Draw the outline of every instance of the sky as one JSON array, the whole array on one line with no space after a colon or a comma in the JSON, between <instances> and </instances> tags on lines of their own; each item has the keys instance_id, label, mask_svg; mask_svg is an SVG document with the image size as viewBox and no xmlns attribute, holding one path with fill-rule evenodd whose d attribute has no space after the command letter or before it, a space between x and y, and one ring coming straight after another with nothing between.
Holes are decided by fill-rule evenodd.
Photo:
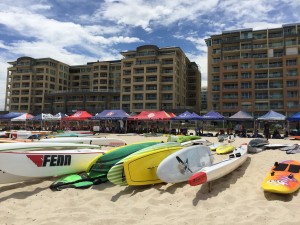
<instances>
[{"instance_id":1,"label":"sky","mask_svg":"<svg viewBox=\"0 0 300 225\"><path fill-rule=\"evenodd\" d=\"M27 56L35 58L49 57L71 65L79 65L96 61L121 59L120 51L135 50L138 46L150 44L165 47L175 46L181 48L190 60L196 62L202 74L202 87L207 85L207 47L204 40L215 34L219 34L223 31L248 28L256 30L281 27L282 24L299 23L300 0L168 0L25 0L0 0L0 110L4 110L5 93L8 62L15 61L18 57Z\"/></svg>"}]
</instances>

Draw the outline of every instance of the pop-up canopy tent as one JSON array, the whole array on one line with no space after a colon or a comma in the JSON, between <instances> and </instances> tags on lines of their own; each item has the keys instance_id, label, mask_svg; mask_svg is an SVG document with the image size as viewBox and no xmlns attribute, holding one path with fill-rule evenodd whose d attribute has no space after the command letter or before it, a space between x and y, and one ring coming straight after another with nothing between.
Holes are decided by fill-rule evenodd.
<instances>
[{"instance_id":1,"label":"pop-up canopy tent","mask_svg":"<svg viewBox=\"0 0 300 225\"><path fill-rule=\"evenodd\" d=\"M300 112L298 112L293 115L287 118L288 121L295 122L299 122L300 120Z\"/></svg>"},{"instance_id":2,"label":"pop-up canopy tent","mask_svg":"<svg viewBox=\"0 0 300 225\"><path fill-rule=\"evenodd\" d=\"M185 112L177 116L172 118L172 120L188 120L192 117L192 113L188 112L190 111L185 111Z\"/></svg>"},{"instance_id":3,"label":"pop-up canopy tent","mask_svg":"<svg viewBox=\"0 0 300 225\"><path fill-rule=\"evenodd\" d=\"M211 111L202 116L202 120L205 121L223 121L223 129L224 127L224 123L225 117L219 113L214 111L215 110L211 110ZM204 124L203 122L203 126L204 128Z\"/></svg>"},{"instance_id":4,"label":"pop-up canopy tent","mask_svg":"<svg viewBox=\"0 0 300 225\"><path fill-rule=\"evenodd\" d=\"M28 113L25 113L21 115L12 119L10 120L12 121L16 121L14 122L19 121L26 121L31 119L35 117L34 116Z\"/></svg>"},{"instance_id":5,"label":"pop-up canopy tent","mask_svg":"<svg viewBox=\"0 0 300 225\"><path fill-rule=\"evenodd\" d=\"M172 118L176 117L176 115L175 114L171 112L167 112L171 117Z\"/></svg>"},{"instance_id":6,"label":"pop-up canopy tent","mask_svg":"<svg viewBox=\"0 0 300 225\"><path fill-rule=\"evenodd\" d=\"M36 116L29 120L36 121L41 121L52 120L53 116L52 114L48 114L42 113Z\"/></svg>"},{"instance_id":7,"label":"pop-up canopy tent","mask_svg":"<svg viewBox=\"0 0 300 225\"><path fill-rule=\"evenodd\" d=\"M76 121L87 120L91 118L93 116L86 111L78 111L72 115L67 117L63 117L62 120L72 121Z\"/></svg>"},{"instance_id":8,"label":"pop-up canopy tent","mask_svg":"<svg viewBox=\"0 0 300 225\"><path fill-rule=\"evenodd\" d=\"M172 119L172 120L181 121L181 120L188 121L193 120L197 121L198 120L202 120L202 117L197 114L193 112L193 113L188 112L190 111L185 111L185 112L173 118ZM195 132L198 132L198 128L194 129L197 131ZM196 127L198 126L196 122ZM170 131L171 129L171 124L170 126ZM171 132L174 132L174 128L173 131Z\"/></svg>"},{"instance_id":9,"label":"pop-up canopy tent","mask_svg":"<svg viewBox=\"0 0 300 225\"><path fill-rule=\"evenodd\" d=\"M124 128L125 133L127 130L127 119L131 116L128 114L123 110L103 110L102 112L97 114L89 119L94 120L104 120L105 122L105 127L106 125L108 120L113 120L115 124L116 123L117 119L120 125L120 129L123 130ZM97 130L101 128L100 127L94 126L94 130L97 129ZM124 120L126 124L125 126L125 130L124 127Z\"/></svg>"},{"instance_id":10,"label":"pop-up canopy tent","mask_svg":"<svg viewBox=\"0 0 300 225\"><path fill-rule=\"evenodd\" d=\"M146 121L147 125L147 130L149 130L148 127L148 122L151 121L170 121L172 117L167 113L164 111L142 111L141 113L135 116L128 118L128 120L145 121Z\"/></svg>"},{"instance_id":11,"label":"pop-up canopy tent","mask_svg":"<svg viewBox=\"0 0 300 225\"><path fill-rule=\"evenodd\" d=\"M6 114L0 116L0 120L10 120L17 117L21 116L21 115L25 113L15 112L10 112Z\"/></svg>"},{"instance_id":12,"label":"pop-up canopy tent","mask_svg":"<svg viewBox=\"0 0 300 225\"><path fill-rule=\"evenodd\" d=\"M68 115L64 113L58 112L60 113L58 113L54 115L53 116L51 119L52 120L59 121L63 119L64 117L68 117Z\"/></svg>"},{"instance_id":13,"label":"pop-up canopy tent","mask_svg":"<svg viewBox=\"0 0 300 225\"><path fill-rule=\"evenodd\" d=\"M228 120L239 121L246 121L244 120L251 121L255 119L248 113L244 111L240 110L240 111L236 113L228 118L227 118Z\"/></svg>"},{"instance_id":14,"label":"pop-up canopy tent","mask_svg":"<svg viewBox=\"0 0 300 225\"><path fill-rule=\"evenodd\" d=\"M96 120L125 120L129 118L131 116L124 111L122 110L104 110L100 113L99 113L89 119Z\"/></svg>"},{"instance_id":15,"label":"pop-up canopy tent","mask_svg":"<svg viewBox=\"0 0 300 225\"><path fill-rule=\"evenodd\" d=\"M177 116L172 118L172 120L200 120L203 118L197 114L193 112L193 113L188 112L190 111L185 111L185 112Z\"/></svg>"},{"instance_id":16,"label":"pop-up canopy tent","mask_svg":"<svg viewBox=\"0 0 300 225\"><path fill-rule=\"evenodd\" d=\"M285 115L279 113L272 110L269 111L269 112L258 118L256 119L259 121L282 121L286 120L286 116L283 116Z\"/></svg>"},{"instance_id":17,"label":"pop-up canopy tent","mask_svg":"<svg viewBox=\"0 0 300 225\"><path fill-rule=\"evenodd\" d=\"M34 116L28 113L25 113L21 115L10 120L13 122L25 122L25 127L26 129L27 121L33 118Z\"/></svg>"},{"instance_id":18,"label":"pop-up canopy tent","mask_svg":"<svg viewBox=\"0 0 300 225\"><path fill-rule=\"evenodd\" d=\"M213 111L211 111L206 114L202 116L203 120L224 120L225 118L224 116L219 113L212 110Z\"/></svg>"},{"instance_id":19,"label":"pop-up canopy tent","mask_svg":"<svg viewBox=\"0 0 300 225\"><path fill-rule=\"evenodd\" d=\"M143 120L147 121L152 120L170 120L172 118L169 114L164 111L142 111L141 113L135 116L128 118L128 120Z\"/></svg>"}]
</instances>

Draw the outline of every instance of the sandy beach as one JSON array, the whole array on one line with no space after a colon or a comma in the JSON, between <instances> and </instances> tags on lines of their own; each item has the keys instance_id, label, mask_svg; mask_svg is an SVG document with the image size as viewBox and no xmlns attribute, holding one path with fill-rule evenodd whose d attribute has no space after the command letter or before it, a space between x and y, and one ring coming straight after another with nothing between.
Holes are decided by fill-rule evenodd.
<instances>
[{"instance_id":1,"label":"sandy beach","mask_svg":"<svg viewBox=\"0 0 300 225\"><path fill-rule=\"evenodd\" d=\"M298 212L300 203L299 191L289 195L282 195L264 192L261 187L261 183L275 161L281 161L289 159L300 161L300 154L287 155L284 151L276 150L268 150L259 153L250 155L246 162L232 173L213 182L211 193L208 189L208 184L192 187L186 183L172 184L163 183L154 185L137 187L131 186L126 187L113 185L109 182L86 189L66 189L54 192L49 189L49 185L58 178L51 178L29 182L0 185L0 224L36 224L40 225L83 224L178 224L201 224L206 225L215 224L286 224L293 225L300 224L300 216ZM129 143L146 140L157 140L166 141L168 137L119 136L111 134L106 137L117 137L125 140ZM299 141L278 139L270 139L269 143L299 143ZM238 146L243 143L248 143L252 139L244 138L237 138L232 144ZM215 163L229 156L226 155L215 155ZM212 142L218 142L216 137L204 137Z\"/></svg>"}]
</instances>

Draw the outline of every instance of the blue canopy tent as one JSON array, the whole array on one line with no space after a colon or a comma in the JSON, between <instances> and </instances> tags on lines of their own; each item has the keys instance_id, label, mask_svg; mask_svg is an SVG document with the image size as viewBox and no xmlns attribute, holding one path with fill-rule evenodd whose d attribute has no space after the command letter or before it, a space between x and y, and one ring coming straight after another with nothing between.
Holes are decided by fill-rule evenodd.
<instances>
[{"instance_id":1,"label":"blue canopy tent","mask_svg":"<svg viewBox=\"0 0 300 225\"><path fill-rule=\"evenodd\" d=\"M96 116L91 117L91 120L125 120L131 116L124 111L122 110L103 110L102 112L95 115Z\"/></svg>"},{"instance_id":2,"label":"blue canopy tent","mask_svg":"<svg viewBox=\"0 0 300 225\"><path fill-rule=\"evenodd\" d=\"M10 120L14 118L18 117L24 114L25 113L15 112L11 112L0 116L0 120Z\"/></svg>"},{"instance_id":3,"label":"blue canopy tent","mask_svg":"<svg viewBox=\"0 0 300 225\"><path fill-rule=\"evenodd\" d=\"M228 120L239 121L243 121L247 120L251 121L254 120L254 117L252 116L248 113L244 111L240 110L240 111L236 113L228 118L226 119Z\"/></svg>"},{"instance_id":4,"label":"blue canopy tent","mask_svg":"<svg viewBox=\"0 0 300 225\"><path fill-rule=\"evenodd\" d=\"M125 128L125 133L127 130L127 119L132 117L123 110L103 110L102 112L97 114L89 119L94 120L119 120L121 130L123 130L124 126L124 121L126 121ZM97 127L96 129L98 129ZM96 131L95 129L94 131ZM99 128L100 130L100 127Z\"/></svg>"},{"instance_id":5,"label":"blue canopy tent","mask_svg":"<svg viewBox=\"0 0 300 225\"><path fill-rule=\"evenodd\" d=\"M237 123L234 128L235 133L240 136L247 136L247 129L240 123L243 122L251 121L251 123L254 122L252 129L255 129L255 124L254 117L252 116L248 113L242 110L241 110L236 113L228 118L226 119L229 121L236 121Z\"/></svg>"},{"instance_id":6,"label":"blue canopy tent","mask_svg":"<svg viewBox=\"0 0 300 225\"><path fill-rule=\"evenodd\" d=\"M18 117L24 114L25 113L15 112L9 112L9 113L2 115L0 115L0 121L5 121L9 123L7 124L11 129L11 119Z\"/></svg>"},{"instance_id":7,"label":"blue canopy tent","mask_svg":"<svg viewBox=\"0 0 300 225\"><path fill-rule=\"evenodd\" d=\"M202 120L205 121L223 121L223 130L224 128L224 123L225 117L219 113L214 111L215 110L211 110L211 111L202 116Z\"/></svg>"},{"instance_id":8,"label":"blue canopy tent","mask_svg":"<svg viewBox=\"0 0 300 225\"><path fill-rule=\"evenodd\" d=\"M175 121L182 120L202 120L202 117L197 114L193 112L193 113L188 112L190 111L185 111L185 112L177 116L172 118L171 120L177 120ZM171 121L170 123L170 131L171 129ZM195 129L196 131L197 134L197 129Z\"/></svg>"},{"instance_id":9,"label":"blue canopy tent","mask_svg":"<svg viewBox=\"0 0 300 225\"><path fill-rule=\"evenodd\" d=\"M171 120L187 120L191 118L192 113L188 112L190 111L185 111L185 112L175 117L171 118Z\"/></svg>"},{"instance_id":10,"label":"blue canopy tent","mask_svg":"<svg viewBox=\"0 0 300 225\"><path fill-rule=\"evenodd\" d=\"M299 122L300 120L300 112L298 112L293 115L287 118L288 121L293 122Z\"/></svg>"},{"instance_id":11,"label":"blue canopy tent","mask_svg":"<svg viewBox=\"0 0 300 225\"><path fill-rule=\"evenodd\" d=\"M271 110L265 114L257 119L258 122L261 121L265 122L264 127L264 134L267 130L267 135L269 136L269 126L267 122L277 122L282 121L280 122L286 121L286 116L280 113L276 112L272 110ZM287 123L286 127L286 131L289 130L289 126ZM267 126L268 128L266 128Z\"/></svg>"},{"instance_id":12,"label":"blue canopy tent","mask_svg":"<svg viewBox=\"0 0 300 225\"><path fill-rule=\"evenodd\" d=\"M295 136L299 136L300 134L300 127L299 129L300 125L299 123L300 121L300 112L298 112L293 115L287 118L288 124L288 129L289 127L289 123L292 122L297 122L296 128L292 130L289 131L289 134Z\"/></svg>"},{"instance_id":13,"label":"blue canopy tent","mask_svg":"<svg viewBox=\"0 0 300 225\"><path fill-rule=\"evenodd\" d=\"M212 110L206 114L202 116L203 120L225 120L225 117L219 113Z\"/></svg>"},{"instance_id":14,"label":"blue canopy tent","mask_svg":"<svg viewBox=\"0 0 300 225\"><path fill-rule=\"evenodd\" d=\"M271 110L262 116L256 119L259 121L284 121L286 120L286 116L283 116L285 115L279 113L272 110Z\"/></svg>"}]
</instances>

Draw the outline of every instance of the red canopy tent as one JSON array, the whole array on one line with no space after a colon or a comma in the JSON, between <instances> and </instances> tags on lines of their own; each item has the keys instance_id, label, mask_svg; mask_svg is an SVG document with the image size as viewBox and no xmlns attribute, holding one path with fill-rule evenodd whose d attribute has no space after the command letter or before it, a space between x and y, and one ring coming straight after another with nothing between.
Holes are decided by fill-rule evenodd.
<instances>
[{"instance_id":1,"label":"red canopy tent","mask_svg":"<svg viewBox=\"0 0 300 225\"><path fill-rule=\"evenodd\" d=\"M128 120L170 120L172 118L169 114L164 111L142 111L141 113L135 116L129 117Z\"/></svg>"},{"instance_id":2,"label":"red canopy tent","mask_svg":"<svg viewBox=\"0 0 300 225\"><path fill-rule=\"evenodd\" d=\"M172 117L170 118L176 117L176 115L174 113L170 112L167 113Z\"/></svg>"},{"instance_id":3,"label":"red canopy tent","mask_svg":"<svg viewBox=\"0 0 300 225\"><path fill-rule=\"evenodd\" d=\"M93 116L86 111L78 111L72 115L67 117L63 117L62 120L72 121L79 120L87 120Z\"/></svg>"}]
</instances>

